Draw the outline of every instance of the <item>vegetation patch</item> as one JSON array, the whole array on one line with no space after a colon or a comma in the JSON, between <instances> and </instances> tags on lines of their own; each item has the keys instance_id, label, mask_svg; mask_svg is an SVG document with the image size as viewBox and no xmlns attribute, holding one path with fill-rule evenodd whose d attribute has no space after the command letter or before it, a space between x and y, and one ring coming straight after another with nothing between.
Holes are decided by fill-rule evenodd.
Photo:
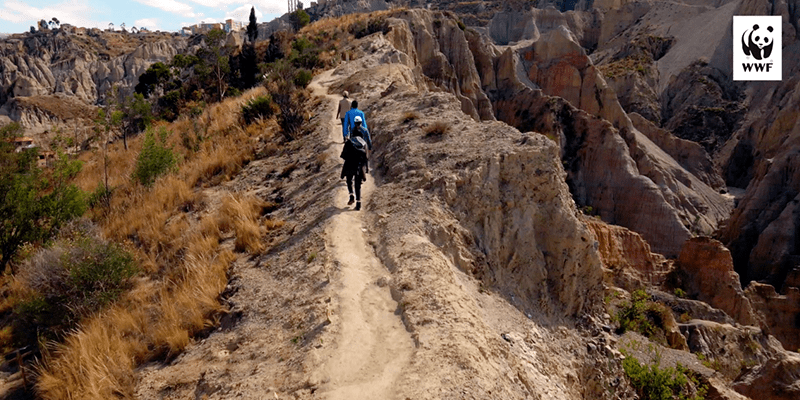
<instances>
[{"instance_id":1,"label":"vegetation patch","mask_svg":"<svg viewBox=\"0 0 800 400\"><path fill-rule=\"evenodd\" d=\"M707 392L707 387L699 381L695 374L679 364L674 368L660 366L660 357L656 356L656 361L649 365L643 365L633 356L627 355L623 361L623 368L626 375L642 400L671 400L675 399L686 400L704 400Z\"/></svg>"}]
</instances>

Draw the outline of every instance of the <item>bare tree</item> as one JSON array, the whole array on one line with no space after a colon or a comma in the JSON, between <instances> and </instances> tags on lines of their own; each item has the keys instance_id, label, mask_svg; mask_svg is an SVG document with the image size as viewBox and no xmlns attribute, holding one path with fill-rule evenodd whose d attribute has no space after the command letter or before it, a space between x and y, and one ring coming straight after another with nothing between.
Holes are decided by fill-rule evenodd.
<instances>
[{"instance_id":1,"label":"bare tree","mask_svg":"<svg viewBox=\"0 0 800 400\"><path fill-rule=\"evenodd\" d=\"M108 26L108 30L111 31L115 30L114 29L114 25L113 22L110 22Z\"/></svg>"},{"instance_id":2,"label":"bare tree","mask_svg":"<svg viewBox=\"0 0 800 400\"><path fill-rule=\"evenodd\" d=\"M139 29L137 27L133 26L131 29L131 33L137 34L138 32L139 34Z\"/></svg>"},{"instance_id":3,"label":"bare tree","mask_svg":"<svg viewBox=\"0 0 800 400\"><path fill-rule=\"evenodd\" d=\"M125 28L126 28L126 24L124 22L120 24L120 27L123 32L127 32Z\"/></svg>"},{"instance_id":4,"label":"bare tree","mask_svg":"<svg viewBox=\"0 0 800 400\"><path fill-rule=\"evenodd\" d=\"M60 22L58 18L54 17L51 19L51 23L52 21L56 27L56 28L60 27Z\"/></svg>"}]
</instances>

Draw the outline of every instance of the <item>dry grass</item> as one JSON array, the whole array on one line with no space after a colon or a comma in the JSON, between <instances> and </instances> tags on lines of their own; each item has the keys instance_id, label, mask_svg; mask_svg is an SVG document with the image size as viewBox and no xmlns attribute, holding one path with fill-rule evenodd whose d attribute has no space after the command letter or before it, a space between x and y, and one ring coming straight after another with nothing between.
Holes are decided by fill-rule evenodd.
<instances>
[{"instance_id":1,"label":"dry grass","mask_svg":"<svg viewBox=\"0 0 800 400\"><path fill-rule=\"evenodd\" d=\"M389 17L399 12L407 10L404 8L398 8L389 10L377 11L369 13L364 13L348 14L340 17L332 18L324 18L302 28L298 33L301 35L309 35L311 36L320 35L324 32L331 34L348 32L351 26L373 20Z\"/></svg>"},{"instance_id":2,"label":"dry grass","mask_svg":"<svg viewBox=\"0 0 800 400\"><path fill-rule=\"evenodd\" d=\"M234 244L236 251L246 251L250 253L260 252L263 248L262 235L259 227L258 218L265 205L263 201L252 195L238 196L230 195L225 197L222 202L219 222L218 224L222 230L234 230L236 237Z\"/></svg>"},{"instance_id":3,"label":"dry grass","mask_svg":"<svg viewBox=\"0 0 800 400\"><path fill-rule=\"evenodd\" d=\"M241 97L210 106L196 122L184 117L166 127L173 132L168 141L184 156L178 172L160 177L150 189L135 183L130 179L142 137L130 139L128 152L117 143L108 147L109 182L115 190L109 208L99 207L91 212L106 238L123 243L134 252L144 273L133 290L126 294L112 307L82 323L80 329L46 354L37 385L38 393L45 399L103 399L132 396L134 369L143 362L173 356L183 350L194 334L212 324L214 316L221 308L218 300L227 283L227 272L236 255L220 243L226 234L234 234L234 250L256 253L264 249L262 233L281 226L282 222L267 219L263 226L259 219L264 210L275 208L252 195L223 195L221 201L215 201L202 190L231 178L252 158L259 140L272 140L275 122L266 121L243 128L238 125L238 111L243 103L264 92L263 87L249 91ZM103 151L83 155L85 165L76 183L85 190L93 190L103 175ZM179 144L181 133L195 134L199 126L205 139L196 151L182 148Z\"/></svg>"},{"instance_id":4,"label":"dry grass","mask_svg":"<svg viewBox=\"0 0 800 400\"><path fill-rule=\"evenodd\" d=\"M442 121L438 121L430 125L425 128L424 131L426 137L441 137L449 132L451 126L450 123Z\"/></svg>"},{"instance_id":5,"label":"dry grass","mask_svg":"<svg viewBox=\"0 0 800 400\"><path fill-rule=\"evenodd\" d=\"M401 122L402 123L407 123L416 120L420 118L420 114L418 112L414 111L404 112Z\"/></svg>"}]
</instances>

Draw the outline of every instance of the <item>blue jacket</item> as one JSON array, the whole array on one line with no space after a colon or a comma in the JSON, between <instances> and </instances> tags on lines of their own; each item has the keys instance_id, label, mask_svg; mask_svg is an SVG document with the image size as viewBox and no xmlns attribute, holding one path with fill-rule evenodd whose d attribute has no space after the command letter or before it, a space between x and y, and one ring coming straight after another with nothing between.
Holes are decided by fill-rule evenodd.
<instances>
[{"instance_id":1,"label":"blue jacket","mask_svg":"<svg viewBox=\"0 0 800 400\"><path fill-rule=\"evenodd\" d=\"M346 128L344 130L343 134L345 137L349 135L351 130L355 125L354 120L356 116L360 116L362 120L362 126L367 132L368 130L367 122L364 113L356 108L351 108L345 115L345 119L344 123Z\"/></svg>"}]
</instances>

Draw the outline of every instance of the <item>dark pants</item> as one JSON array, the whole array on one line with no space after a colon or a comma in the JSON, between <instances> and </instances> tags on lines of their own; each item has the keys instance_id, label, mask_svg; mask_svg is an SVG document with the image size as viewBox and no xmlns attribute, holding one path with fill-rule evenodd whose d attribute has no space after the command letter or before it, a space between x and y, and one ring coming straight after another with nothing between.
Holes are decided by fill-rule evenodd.
<instances>
[{"instance_id":1,"label":"dark pants","mask_svg":"<svg viewBox=\"0 0 800 400\"><path fill-rule=\"evenodd\" d=\"M350 195L353 195L353 181L355 177L355 195L356 201L360 201L362 180L357 176L351 175L347 175L346 180L348 191Z\"/></svg>"}]
</instances>

